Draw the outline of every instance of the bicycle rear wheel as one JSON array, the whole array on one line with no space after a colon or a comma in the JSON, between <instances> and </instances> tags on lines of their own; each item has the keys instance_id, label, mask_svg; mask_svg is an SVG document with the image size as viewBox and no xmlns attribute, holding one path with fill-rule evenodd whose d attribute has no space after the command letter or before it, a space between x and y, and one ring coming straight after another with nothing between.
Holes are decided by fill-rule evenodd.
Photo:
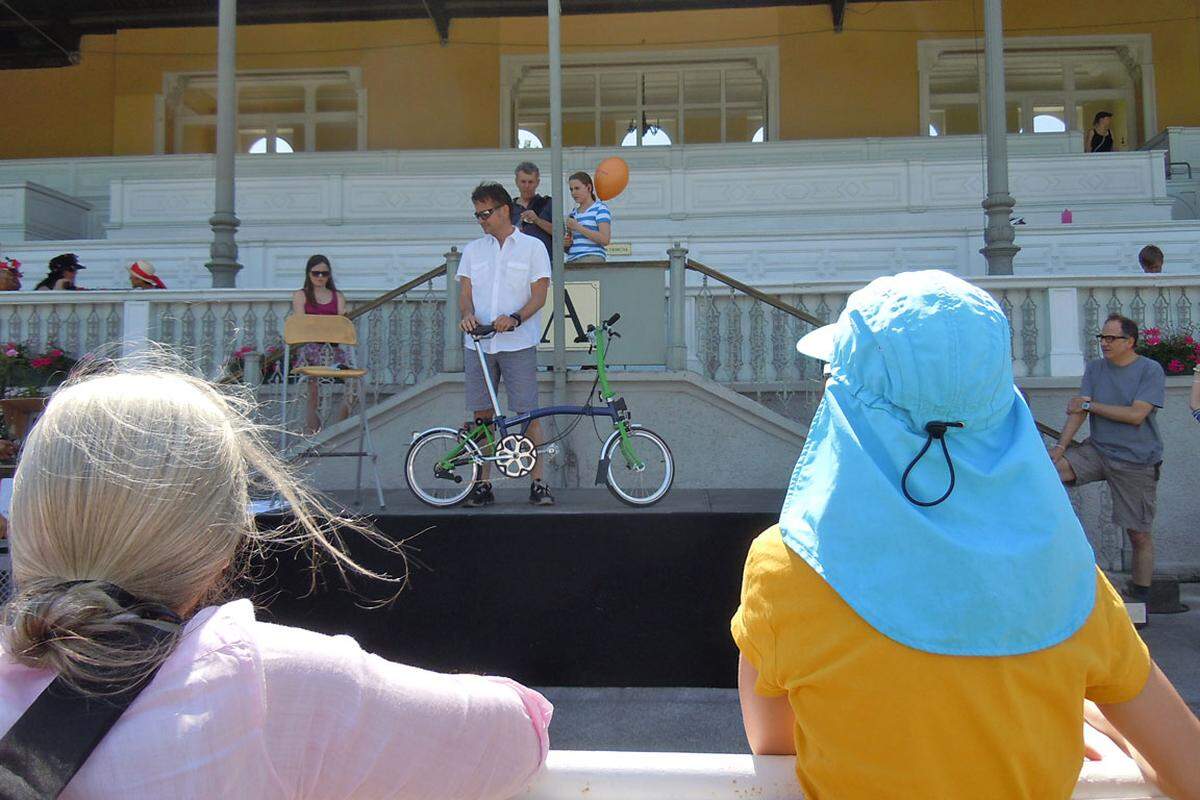
<instances>
[{"instance_id":1,"label":"bicycle rear wheel","mask_svg":"<svg viewBox=\"0 0 1200 800\"><path fill-rule=\"evenodd\" d=\"M618 434L611 435L606 443L601 456L607 463L605 481L611 493L619 500L628 505L642 507L654 504L665 496L673 484L674 472L673 455L663 439L648 429L633 425L629 431L629 449L642 465L631 464L621 448L621 440Z\"/></svg>"},{"instance_id":2,"label":"bicycle rear wheel","mask_svg":"<svg viewBox=\"0 0 1200 800\"><path fill-rule=\"evenodd\" d=\"M479 478L480 466L475 457L481 455L478 447L473 441L464 441L460 432L450 429L434 429L421 434L410 447L405 462L405 480L410 489L419 500L433 507L448 507L456 505L466 498ZM438 466L455 448L461 451L447 471L439 474Z\"/></svg>"}]
</instances>

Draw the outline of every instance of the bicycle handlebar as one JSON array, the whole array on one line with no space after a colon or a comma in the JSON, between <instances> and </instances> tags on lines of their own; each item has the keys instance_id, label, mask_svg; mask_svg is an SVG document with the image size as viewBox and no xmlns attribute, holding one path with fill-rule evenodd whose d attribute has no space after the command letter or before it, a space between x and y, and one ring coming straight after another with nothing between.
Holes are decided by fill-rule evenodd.
<instances>
[{"instance_id":1,"label":"bicycle handlebar","mask_svg":"<svg viewBox=\"0 0 1200 800\"><path fill-rule=\"evenodd\" d=\"M491 325L478 325L470 332L473 337L479 338L495 333L495 328Z\"/></svg>"}]
</instances>

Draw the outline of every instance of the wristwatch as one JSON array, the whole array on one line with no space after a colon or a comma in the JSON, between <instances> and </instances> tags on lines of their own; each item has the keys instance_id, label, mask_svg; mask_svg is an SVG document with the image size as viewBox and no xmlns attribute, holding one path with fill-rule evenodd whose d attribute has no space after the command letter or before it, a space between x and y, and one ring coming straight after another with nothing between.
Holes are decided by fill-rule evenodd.
<instances>
[{"instance_id":1,"label":"wristwatch","mask_svg":"<svg viewBox=\"0 0 1200 800\"><path fill-rule=\"evenodd\" d=\"M1091 401L1083 401L1081 405L1081 409L1085 411L1090 411L1091 407Z\"/></svg>"},{"instance_id":2,"label":"wristwatch","mask_svg":"<svg viewBox=\"0 0 1200 800\"><path fill-rule=\"evenodd\" d=\"M517 328L521 325L523 321L519 314L515 313L510 313L509 315L515 322Z\"/></svg>"}]
</instances>

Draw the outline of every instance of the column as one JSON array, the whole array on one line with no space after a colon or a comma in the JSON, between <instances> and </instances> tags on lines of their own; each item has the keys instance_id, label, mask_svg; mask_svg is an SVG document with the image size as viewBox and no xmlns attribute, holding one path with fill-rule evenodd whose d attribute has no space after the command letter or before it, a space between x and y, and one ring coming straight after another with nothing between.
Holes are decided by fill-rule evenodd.
<instances>
[{"instance_id":1,"label":"column","mask_svg":"<svg viewBox=\"0 0 1200 800\"><path fill-rule=\"evenodd\" d=\"M565 296L565 275L563 245L563 210L566 206L562 196L564 190L562 140L561 65L560 0L547 0L548 12L550 91L551 163L551 186L556 205L554 216L552 251L552 288L555 313L553 321L554 354L553 358L554 376L553 402L557 405L566 403Z\"/></svg>"},{"instance_id":2,"label":"column","mask_svg":"<svg viewBox=\"0 0 1200 800\"><path fill-rule=\"evenodd\" d=\"M680 246L680 242L675 242L673 247L668 249L669 263L669 291L668 302L670 326L667 359L668 370L679 371L686 369L687 354L686 349L684 317L686 298L686 287L685 274L687 249Z\"/></svg>"},{"instance_id":3,"label":"column","mask_svg":"<svg viewBox=\"0 0 1200 800\"><path fill-rule=\"evenodd\" d=\"M983 203L987 219L984 235L985 245L981 251L987 262L987 275L1013 275L1013 258L1020 248L1014 244L1015 232L1010 222L1015 201L1009 193L1008 177L1005 87L1003 48L1002 0L984 0L987 172L987 196Z\"/></svg>"},{"instance_id":4,"label":"column","mask_svg":"<svg viewBox=\"0 0 1200 800\"><path fill-rule=\"evenodd\" d=\"M237 129L236 64L236 0L219 0L218 37L217 148L215 170L215 198L214 213L210 220L213 236L210 252L210 260L206 265L212 274L212 288L232 288L236 286L236 276L241 267L237 260L238 252L235 237L239 222L235 214L234 193L234 162Z\"/></svg>"},{"instance_id":5,"label":"column","mask_svg":"<svg viewBox=\"0 0 1200 800\"><path fill-rule=\"evenodd\" d=\"M443 357L443 372L460 372L464 371L463 335L458 326L460 321L459 306L459 285L457 281L457 273L462 254L453 245L448 253L444 254L446 266L446 308L443 316L444 320L443 333L444 340Z\"/></svg>"}]
</instances>

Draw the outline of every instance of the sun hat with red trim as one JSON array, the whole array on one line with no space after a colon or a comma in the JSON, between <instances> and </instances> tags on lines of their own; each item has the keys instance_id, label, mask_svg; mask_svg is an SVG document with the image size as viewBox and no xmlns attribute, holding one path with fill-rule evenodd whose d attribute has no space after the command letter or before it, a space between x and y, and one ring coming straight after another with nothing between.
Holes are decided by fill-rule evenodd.
<instances>
[{"instance_id":1,"label":"sun hat with red trim","mask_svg":"<svg viewBox=\"0 0 1200 800\"><path fill-rule=\"evenodd\" d=\"M150 262L143 260L139 260L132 263L128 268L131 275L141 280L151 284L156 288L161 289L166 289L165 283L156 275L154 266Z\"/></svg>"}]
</instances>

